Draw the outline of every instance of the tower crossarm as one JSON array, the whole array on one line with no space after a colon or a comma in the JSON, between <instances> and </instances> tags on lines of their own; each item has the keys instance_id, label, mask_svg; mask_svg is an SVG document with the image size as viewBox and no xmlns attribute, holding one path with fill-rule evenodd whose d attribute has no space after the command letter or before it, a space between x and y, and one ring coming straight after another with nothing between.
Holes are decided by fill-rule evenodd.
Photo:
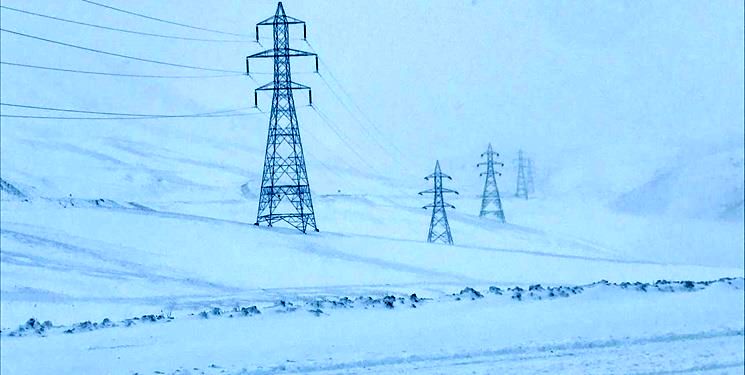
<instances>
[{"instance_id":1,"label":"tower crossarm","mask_svg":"<svg viewBox=\"0 0 745 375\"><path fill-rule=\"evenodd\" d=\"M287 82L281 80L277 82L270 82L255 89L254 92L254 97L255 101L254 106L258 108L258 96L257 92L260 91L290 90L308 90L309 105L312 105L312 89L308 86L292 81Z\"/></svg>"},{"instance_id":2,"label":"tower crossarm","mask_svg":"<svg viewBox=\"0 0 745 375\"><path fill-rule=\"evenodd\" d=\"M459 192L456 191L451 189L445 188L440 188L439 191L443 193L454 193L459 196ZM426 194L430 194L437 193L438 190L432 189L428 189L417 193L420 195Z\"/></svg>"},{"instance_id":3,"label":"tower crossarm","mask_svg":"<svg viewBox=\"0 0 745 375\"><path fill-rule=\"evenodd\" d=\"M285 49L270 49L247 56L247 59L252 58L263 58L286 57L317 56L317 54L315 53L289 48Z\"/></svg>"},{"instance_id":4,"label":"tower crossarm","mask_svg":"<svg viewBox=\"0 0 745 375\"><path fill-rule=\"evenodd\" d=\"M255 89L255 91L271 91L277 89L302 90L306 89L310 90L311 88L308 86L291 81L287 84L282 84L285 83L280 81L280 85L278 87L274 82L270 82Z\"/></svg>"},{"instance_id":5,"label":"tower crossarm","mask_svg":"<svg viewBox=\"0 0 745 375\"><path fill-rule=\"evenodd\" d=\"M476 166L479 167L486 165L487 167L489 164L489 162L480 162L479 164L478 162ZM505 165L501 162L492 162L493 165L498 165L503 167Z\"/></svg>"},{"instance_id":6,"label":"tower crossarm","mask_svg":"<svg viewBox=\"0 0 745 375\"><path fill-rule=\"evenodd\" d=\"M249 61L253 58L287 58L292 57L315 56L315 72L318 73L319 69L319 64L318 55L315 53L288 48L286 49L271 49L260 52L250 55L246 57L246 74L250 76L250 65Z\"/></svg>"},{"instance_id":7,"label":"tower crossarm","mask_svg":"<svg viewBox=\"0 0 745 375\"><path fill-rule=\"evenodd\" d=\"M446 174L439 172L437 173L433 173L423 178L426 180L428 180L432 178L438 178L436 177L445 178L452 180L452 177Z\"/></svg>"},{"instance_id":8,"label":"tower crossarm","mask_svg":"<svg viewBox=\"0 0 745 375\"><path fill-rule=\"evenodd\" d=\"M290 16L284 15L284 19L275 15L268 18L256 24L258 26L272 26L275 24L283 23L288 24L301 24L305 25L306 22L296 18Z\"/></svg>"},{"instance_id":9,"label":"tower crossarm","mask_svg":"<svg viewBox=\"0 0 745 375\"><path fill-rule=\"evenodd\" d=\"M426 205L422 207L424 209L440 207L440 206L444 207L451 208L455 209L456 207L454 205L444 202L442 202L441 205L432 203Z\"/></svg>"},{"instance_id":10,"label":"tower crossarm","mask_svg":"<svg viewBox=\"0 0 745 375\"><path fill-rule=\"evenodd\" d=\"M481 177L485 175L489 176L489 172L482 172L480 173L479 174L480 178ZM499 176L502 176L502 173L497 171L494 171L495 174Z\"/></svg>"}]
</instances>

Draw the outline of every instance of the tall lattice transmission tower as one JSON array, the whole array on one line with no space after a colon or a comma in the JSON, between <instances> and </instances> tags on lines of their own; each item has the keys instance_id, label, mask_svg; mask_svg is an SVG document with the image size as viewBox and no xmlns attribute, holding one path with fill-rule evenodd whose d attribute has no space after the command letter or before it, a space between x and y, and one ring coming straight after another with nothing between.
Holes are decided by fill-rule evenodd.
<instances>
[{"instance_id":1,"label":"tall lattice transmission tower","mask_svg":"<svg viewBox=\"0 0 745 375\"><path fill-rule=\"evenodd\" d=\"M291 81L290 57L303 56L316 56L316 71L318 66L317 54L289 48L289 26L293 24L302 24L305 32L305 22L286 15L282 3L279 2L274 16L270 17L256 25L256 39L259 40L259 26L271 26L273 30L273 48L247 57L246 62L247 74L250 74L248 61L252 58L273 58L274 81L257 88L254 92L255 105L257 102L257 91L266 90L273 91L272 105L267 140L264 165L256 224L265 223L271 226L275 223L283 221L305 233L308 226L318 231L316 223L293 96L292 90L309 89L309 101L311 101L310 87Z\"/></svg>"},{"instance_id":2,"label":"tall lattice transmission tower","mask_svg":"<svg viewBox=\"0 0 745 375\"><path fill-rule=\"evenodd\" d=\"M481 154L482 159L485 155L487 161L476 164L478 168L486 164L486 172L482 172L479 176L486 176L482 198L482 202L479 217L492 216L497 218L500 222L504 223L505 219L500 196L496 181L496 175L502 176L500 172L495 171L494 165L505 166L500 162L496 162L494 158L499 157L498 153L493 151L491 144L489 144L486 152Z\"/></svg>"},{"instance_id":3,"label":"tall lattice transmission tower","mask_svg":"<svg viewBox=\"0 0 745 375\"><path fill-rule=\"evenodd\" d=\"M453 241L445 209L447 207L454 209L456 207L443 201L443 193L453 193L458 194L457 191L442 187L442 178L452 179L451 177L441 172L439 161L437 161L434 172L426 177L425 180L434 179L434 188L419 192L419 195L432 193L434 197L433 203L422 207L425 209L432 208L432 214L427 241L430 243L440 242L452 245Z\"/></svg>"},{"instance_id":4,"label":"tall lattice transmission tower","mask_svg":"<svg viewBox=\"0 0 745 375\"><path fill-rule=\"evenodd\" d=\"M515 196L523 198L527 200L529 192L528 193L527 176L526 170L527 168L527 159L524 155L523 151L519 149L518 158L516 160L518 168L517 179L517 183Z\"/></svg>"}]
</instances>

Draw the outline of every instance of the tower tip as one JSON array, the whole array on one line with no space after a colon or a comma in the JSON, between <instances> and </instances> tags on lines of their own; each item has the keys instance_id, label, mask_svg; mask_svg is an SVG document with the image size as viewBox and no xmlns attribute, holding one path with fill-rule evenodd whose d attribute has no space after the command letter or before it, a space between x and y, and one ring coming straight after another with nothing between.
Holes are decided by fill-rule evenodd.
<instances>
[{"instance_id":1,"label":"tower tip","mask_svg":"<svg viewBox=\"0 0 745 375\"><path fill-rule=\"evenodd\" d=\"M285 13L282 2L280 1L279 0L276 12L277 15L284 15Z\"/></svg>"}]
</instances>

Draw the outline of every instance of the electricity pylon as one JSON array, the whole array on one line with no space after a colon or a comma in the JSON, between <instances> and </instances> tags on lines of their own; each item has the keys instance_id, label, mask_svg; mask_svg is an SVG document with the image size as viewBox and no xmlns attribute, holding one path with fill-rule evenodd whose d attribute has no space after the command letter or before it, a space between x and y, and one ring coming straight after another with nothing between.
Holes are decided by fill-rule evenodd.
<instances>
[{"instance_id":1,"label":"electricity pylon","mask_svg":"<svg viewBox=\"0 0 745 375\"><path fill-rule=\"evenodd\" d=\"M249 74L249 58L273 58L274 81L257 88L254 93L255 104L257 104L257 90L273 90L272 104L257 218L255 225L265 222L271 227L274 223L283 221L304 233L309 226L318 231L316 223L293 96L292 90L308 89L311 101L310 87L291 81L290 57L303 56L316 56L316 71L319 59L316 54L289 48L289 24L302 24L305 31L305 22L286 15L282 3L279 2L274 16L270 17L256 25L256 37L258 41L259 26L273 26L273 48L246 57L247 74Z\"/></svg>"},{"instance_id":2,"label":"electricity pylon","mask_svg":"<svg viewBox=\"0 0 745 375\"><path fill-rule=\"evenodd\" d=\"M503 163L494 161L495 157L499 157L498 153L493 151L490 143L487 150L487 151L481 154L482 159L485 155L487 159L486 163L482 162L477 164L477 168L485 164L487 168L486 171L479 174L479 176L486 176L482 197L482 201L480 213L479 217L490 216L495 216L500 222L504 223L505 219L497 184L495 174L501 176L500 172L495 171L494 166L495 164L503 167Z\"/></svg>"},{"instance_id":3,"label":"electricity pylon","mask_svg":"<svg viewBox=\"0 0 745 375\"><path fill-rule=\"evenodd\" d=\"M453 241L445 209L447 207L454 209L456 207L443 201L443 193L453 193L458 194L457 191L442 187L442 178L452 179L451 177L441 172L439 161L437 161L434 172L426 177L425 180L434 179L434 188L419 192L419 195L433 193L434 197L433 203L422 207L425 209L432 208L432 214L427 241L430 243L440 242L452 245Z\"/></svg>"},{"instance_id":4,"label":"electricity pylon","mask_svg":"<svg viewBox=\"0 0 745 375\"><path fill-rule=\"evenodd\" d=\"M518 166L517 183L515 197L521 197L527 200L528 198L528 189L526 177L526 169L527 163L522 150L519 150L517 162Z\"/></svg>"},{"instance_id":5,"label":"electricity pylon","mask_svg":"<svg viewBox=\"0 0 745 375\"><path fill-rule=\"evenodd\" d=\"M526 183L528 192L532 195L535 191L534 184L534 168L533 161L532 157L527 159Z\"/></svg>"}]
</instances>

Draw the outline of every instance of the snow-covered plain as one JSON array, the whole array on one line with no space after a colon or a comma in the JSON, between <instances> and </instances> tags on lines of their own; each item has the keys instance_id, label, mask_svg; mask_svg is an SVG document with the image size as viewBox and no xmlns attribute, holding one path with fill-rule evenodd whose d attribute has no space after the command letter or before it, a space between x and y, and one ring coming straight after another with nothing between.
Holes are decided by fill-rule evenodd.
<instances>
[{"instance_id":1,"label":"snow-covered plain","mask_svg":"<svg viewBox=\"0 0 745 375\"><path fill-rule=\"evenodd\" d=\"M268 64L252 76L187 80L149 80L77 75L2 66L1 102L69 108L142 113L197 113L239 108L246 117L105 121L55 121L3 118L0 141L2 176L0 219L0 373L5 374L111 374L416 373L428 374L555 373L742 373L745 369L743 186L743 6L741 2L573 3L406 2L384 3L286 2L287 13L308 22L309 44L295 38L293 46L321 54L321 75L310 74L311 61L293 61L297 81L313 86L315 108L297 107L320 232L304 235L292 229L256 227L254 223L267 121L266 115L250 107L252 89L270 79ZM82 27L2 10L3 28L101 49L171 61L241 70L244 56L263 48L255 43L172 42ZM275 2L117 2L106 3L188 23L252 34L253 24L274 13ZM2 34L2 60L100 71L157 74L200 73L118 60ZM174 35L215 36L105 10L82 2L27 2L3 0L2 5L86 22ZM449 216L456 246L426 244L427 199L416 195L437 158L454 180L447 185L460 191ZM487 142L492 142L506 165L499 180L508 225L478 218L480 179L475 165ZM537 161L536 196L528 201L513 198L515 173L512 160L521 146ZM657 280L689 280L695 283L654 284ZM40 114L5 107L1 113ZM457 294L469 286L484 295ZM327 125L315 111L321 111L335 122ZM39 322L21 331L31 317Z\"/></svg>"}]
</instances>

